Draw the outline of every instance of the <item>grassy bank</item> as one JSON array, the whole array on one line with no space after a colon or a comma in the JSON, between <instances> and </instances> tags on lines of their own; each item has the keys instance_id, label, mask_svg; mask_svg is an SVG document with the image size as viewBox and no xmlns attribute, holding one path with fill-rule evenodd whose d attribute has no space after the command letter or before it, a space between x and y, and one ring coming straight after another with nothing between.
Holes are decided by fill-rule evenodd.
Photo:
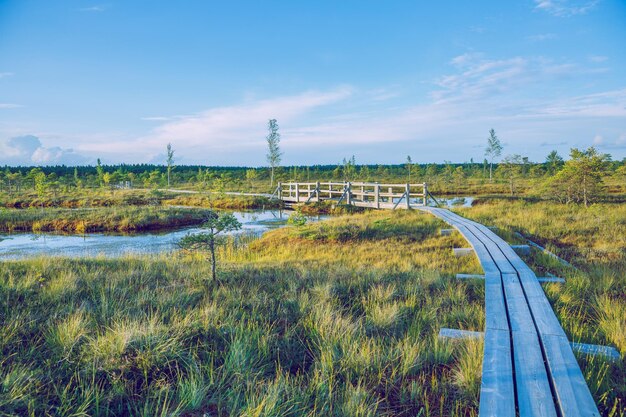
<instances>
[{"instance_id":1,"label":"grassy bank","mask_svg":"<svg viewBox=\"0 0 626 417\"><path fill-rule=\"evenodd\" d=\"M271 208L278 208L282 206L281 201L270 199L265 197L229 195L217 193L190 194L156 190L108 190L97 188L99 189L77 189L61 193L51 193L41 196L31 191L26 191L10 195L6 193L0 193L0 207L17 209L40 208L100 208L98 207L180 205L221 209L231 209L235 210Z\"/></svg>"},{"instance_id":2,"label":"grassy bank","mask_svg":"<svg viewBox=\"0 0 626 417\"><path fill-rule=\"evenodd\" d=\"M44 195L39 195L31 191L25 191L18 193L9 194L5 193L0 194L0 206L7 208L23 209L32 208L87 208L121 206L134 206L159 205L164 196L163 193L138 190L118 190L114 191L101 189L76 189L71 191L60 193L48 193Z\"/></svg>"},{"instance_id":3,"label":"grassy bank","mask_svg":"<svg viewBox=\"0 0 626 417\"><path fill-rule=\"evenodd\" d=\"M223 287L207 281L210 269L202 254L173 257L82 260L40 259L5 263L0 271L0 350L0 382L0 410L9 415L57 415L210 416L345 416L476 415L482 348L478 342L451 344L439 342L436 335L441 326L481 330L484 323L482 285L455 281L450 275L458 270L477 271L479 267L472 259L455 259L448 247L461 244L457 237L439 237L437 219L415 213L371 213L346 219L274 231L245 247L227 246L221 250Z\"/></svg>"},{"instance_id":4,"label":"grassy bank","mask_svg":"<svg viewBox=\"0 0 626 417\"><path fill-rule=\"evenodd\" d=\"M264 209L281 208L283 205L281 201L260 196L241 196L218 194L180 194L163 200L161 204L168 205L178 205L220 209L243 210L258 209Z\"/></svg>"},{"instance_id":5,"label":"grassy bank","mask_svg":"<svg viewBox=\"0 0 626 417\"><path fill-rule=\"evenodd\" d=\"M207 213L207 210L197 209L150 207L138 207L129 206L120 207L85 209L57 209L53 208L43 209L8 209L0 210L0 232L54 232L77 233L102 232L133 232L164 229L195 225L202 223Z\"/></svg>"}]
</instances>

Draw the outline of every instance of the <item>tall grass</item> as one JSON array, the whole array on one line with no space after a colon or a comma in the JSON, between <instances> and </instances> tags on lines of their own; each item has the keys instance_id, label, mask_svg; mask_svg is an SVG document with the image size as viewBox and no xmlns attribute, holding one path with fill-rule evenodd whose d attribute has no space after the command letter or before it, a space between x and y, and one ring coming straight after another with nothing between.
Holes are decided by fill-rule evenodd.
<instances>
[{"instance_id":1,"label":"tall grass","mask_svg":"<svg viewBox=\"0 0 626 417\"><path fill-rule=\"evenodd\" d=\"M484 328L484 284L453 279L456 272L481 273L474 257L454 258L450 247L468 246L458 234L440 236L437 229L445 225L427 214L404 212L370 212L272 231L257 239L250 236L231 238L219 248L220 284L210 280L210 268L202 254L108 259L37 259L3 262L0 274L0 408L5 415L184 416L350 416L476 416L482 359L482 341L450 343L436 337L441 326L478 331ZM579 273L553 263L538 253L526 259L533 267L567 277L565 286L545 285L546 292L571 340L615 344L623 351L624 275L619 262L594 263L597 256L578 247L575 262L583 269ZM581 367L604 416L624 416L624 360L613 364L600 358L580 356ZM463 212L470 216L483 216L484 223L497 224L511 232L534 227L533 219L543 216L541 207L522 214L514 204L512 209L496 206L490 218L481 206ZM545 234L528 234L546 239L572 239L569 229L553 230L560 224L584 229L588 223L584 213L574 222L562 219L554 212L555 221Z\"/></svg>"},{"instance_id":2,"label":"tall grass","mask_svg":"<svg viewBox=\"0 0 626 417\"><path fill-rule=\"evenodd\" d=\"M478 270L478 265L471 259L456 259L449 253L456 237L441 237L436 233L439 222L429 216L416 213L370 213L317 225L277 230L244 245L234 240L220 250L222 286L208 280L210 268L201 254L110 259L37 259L5 262L0 272L0 346L2 350L0 408L5 415L200 416L301 416L356 415L361 416L476 415L476 386L460 381L457 371L472 374L474 365L464 365L467 349L462 345L444 343L436 337L440 327L451 325L479 331L484 325L482 288L476 283L455 281L451 275L458 270ZM347 221L355 228L356 238L343 242L332 229ZM402 231L399 238L388 230Z\"/></svg>"}]
</instances>

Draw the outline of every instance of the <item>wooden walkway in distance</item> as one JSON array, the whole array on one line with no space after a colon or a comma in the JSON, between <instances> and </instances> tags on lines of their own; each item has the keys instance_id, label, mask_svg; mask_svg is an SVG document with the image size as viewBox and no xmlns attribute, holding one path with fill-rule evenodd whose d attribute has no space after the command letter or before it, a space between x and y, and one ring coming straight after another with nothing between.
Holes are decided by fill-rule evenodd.
<instances>
[{"instance_id":1,"label":"wooden walkway in distance","mask_svg":"<svg viewBox=\"0 0 626 417\"><path fill-rule=\"evenodd\" d=\"M420 207L420 210L426 211L440 218L455 228L468 240L483 267L485 275L485 301L486 319L484 337L484 349L479 411L480 417L551 416L557 417L584 416L600 416L599 412L565 334L533 271L525 264L507 243L485 226L441 208Z\"/></svg>"},{"instance_id":2,"label":"wooden walkway in distance","mask_svg":"<svg viewBox=\"0 0 626 417\"><path fill-rule=\"evenodd\" d=\"M383 184L375 182L305 182L301 183L291 182L289 183L278 183L277 187L272 195L287 203L303 203L318 202L327 200L354 206L381 209L410 209L427 205L429 198L435 199L429 192L426 183L412 184Z\"/></svg>"}]
</instances>

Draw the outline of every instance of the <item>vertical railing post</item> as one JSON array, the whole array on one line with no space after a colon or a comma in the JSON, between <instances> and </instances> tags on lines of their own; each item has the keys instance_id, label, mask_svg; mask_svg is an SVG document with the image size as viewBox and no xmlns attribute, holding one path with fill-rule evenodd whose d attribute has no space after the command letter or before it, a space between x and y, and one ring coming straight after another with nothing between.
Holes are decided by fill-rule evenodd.
<instances>
[{"instance_id":1,"label":"vertical railing post","mask_svg":"<svg viewBox=\"0 0 626 417\"><path fill-rule=\"evenodd\" d=\"M281 200L283 199L282 190L282 183L280 182L277 183L278 198Z\"/></svg>"},{"instance_id":2,"label":"vertical railing post","mask_svg":"<svg viewBox=\"0 0 626 417\"><path fill-rule=\"evenodd\" d=\"M427 203L428 193L428 189L426 181L423 185L423 205L425 206L429 205Z\"/></svg>"},{"instance_id":3,"label":"vertical railing post","mask_svg":"<svg viewBox=\"0 0 626 417\"><path fill-rule=\"evenodd\" d=\"M295 190L296 202L298 202L298 204L300 200L299 199L299 183L296 182L295 185Z\"/></svg>"},{"instance_id":4,"label":"vertical railing post","mask_svg":"<svg viewBox=\"0 0 626 417\"><path fill-rule=\"evenodd\" d=\"M408 182L406 185L405 197L406 199L406 208L408 209L412 208L410 206L410 185Z\"/></svg>"},{"instance_id":5,"label":"vertical railing post","mask_svg":"<svg viewBox=\"0 0 626 417\"><path fill-rule=\"evenodd\" d=\"M377 209L380 209L380 186L377 181L374 187L375 187L375 204Z\"/></svg>"},{"instance_id":6,"label":"vertical railing post","mask_svg":"<svg viewBox=\"0 0 626 417\"><path fill-rule=\"evenodd\" d=\"M316 183L316 199L318 203L320 200L320 183L318 180Z\"/></svg>"},{"instance_id":7,"label":"vertical railing post","mask_svg":"<svg viewBox=\"0 0 626 417\"><path fill-rule=\"evenodd\" d=\"M347 204L350 205L352 204L351 193L351 183L349 182L347 182L346 194Z\"/></svg>"}]
</instances>

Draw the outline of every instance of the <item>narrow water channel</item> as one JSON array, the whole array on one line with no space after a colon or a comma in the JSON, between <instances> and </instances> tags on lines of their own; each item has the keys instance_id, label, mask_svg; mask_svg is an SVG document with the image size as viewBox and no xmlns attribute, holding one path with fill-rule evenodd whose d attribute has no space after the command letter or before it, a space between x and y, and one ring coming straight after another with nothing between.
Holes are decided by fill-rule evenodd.
<instances>
[{"instance_id":1,"label":"narrow water channel","mask_svg":"<svg viewBox=\"0 0 626 417\"><path fill-rule=\"evenodd\" d=\"M177 249L177 242L188 233L200 233L202 229L194 227L154 233L110 234L99 233L80 235L55 234L51 233L28 233L0 234L0 260L19 259L43 256L90 257L96 256L115 257L131 254L154 254L173 251ZM251 233L260 234L266 231L285 226L291 212L282 210L267 210L261 211L233 212L242 225L242 229L231 234ZM314 222L322 217L313 216L308 219Z\"/></svg>"}]
</instances>

